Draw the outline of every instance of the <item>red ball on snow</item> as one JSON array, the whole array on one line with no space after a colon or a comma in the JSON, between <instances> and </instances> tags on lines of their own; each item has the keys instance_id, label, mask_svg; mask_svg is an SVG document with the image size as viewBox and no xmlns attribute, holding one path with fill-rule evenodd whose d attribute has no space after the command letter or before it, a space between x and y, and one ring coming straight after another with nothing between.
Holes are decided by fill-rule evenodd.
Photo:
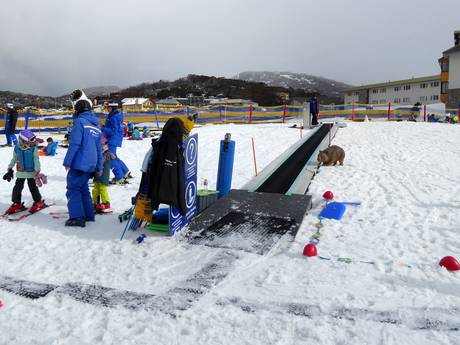
<instances>
[{"instance_id":1,"label":"red ball on snow","mask_svg":"<svg viewBox=\"0 0 460 345\"><path fill-rule=\"evenodd\" d=\"M327 191L323 194L323 198L328 201L333 200L334 198L334 196L332 192L331 191Z\"/></svg>"},{"instance_id":2,"label":"red ball on snow","mask_svg":"<svg viewBox=\"0 0 460 345\"><path fill-rule=\"evenodd\" d=\"M445 256L447 257L443 257L439 263L440 266L444 267L449 271L455 271L460 270L460 264L455 257L449 256Z\"/></svg>"},{"instance_id":3,"label":"red ball on snow","mask_svg":"<svg viewBox=\"0 0 460 345\"><path fill-rule=\"evenodd\" d=\"M4 305L2 300L0 300L0 307L1 309Z\"/></svg>"},{"instance_id":4,"label":"red ball on snow","mask_svg":"<svg viewBox=\"0 0 460 345\"><path fill-rule=\"evenodd\" d=\"M311 243L310 243L305 246L303 251L303 255L306 256L310 257L317 256L317 249L315 245Z\"/></svg>"}]
</instances>

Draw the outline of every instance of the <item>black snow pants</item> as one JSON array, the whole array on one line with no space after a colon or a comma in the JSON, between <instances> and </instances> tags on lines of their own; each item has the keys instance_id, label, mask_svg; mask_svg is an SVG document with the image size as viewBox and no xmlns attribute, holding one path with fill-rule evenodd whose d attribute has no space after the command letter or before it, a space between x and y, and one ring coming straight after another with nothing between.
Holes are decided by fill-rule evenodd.
<instances>
[{"instance_id":1,"label":"black snow pants","mask_svg":"<svg viewBox=\"0 0 460 345\"><path fill-rule=\"evenodd\" d=\"M12 198L12 202L15 203L21 203L22 189L23 191L25 180L27 179L21 178L17 178L13 189ZM27 181L29 189L32 195L32 197L35 203L36 202L41 201L41 195L34 179L35 178L28 178Z\"/></svg>"},{"instance_id":2,"label":"black snow pants","mask_svg":"<svg viewBox=\"0 0 460 345\"><path fill-rule=\"evenodd\" d=\"M316 126L314 125L318 125L318 113L311 113L312 117L311 125Z\"/></svg>"}]
</instances>

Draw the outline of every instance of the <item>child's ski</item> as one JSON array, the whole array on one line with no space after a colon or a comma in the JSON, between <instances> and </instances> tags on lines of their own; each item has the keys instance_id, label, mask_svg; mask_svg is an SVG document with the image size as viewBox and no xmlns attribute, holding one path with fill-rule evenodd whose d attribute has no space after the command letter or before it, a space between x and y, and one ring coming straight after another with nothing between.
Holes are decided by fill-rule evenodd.
<instances>
[{"instance_id":1,"label":"child's ski","mask_svg":"<svg viewBox=\"0 0 460 345\"><path fill-rule=\"evenodd\" d=\"M28 208L27 207L23 207L22 209L15 211L17 212L12 213L8 213L6 212L1 215L0 216L1 219L6 219L10 216L12 216L23 212L28 210Z\"/></svg>"},{"instance_id":2,"label":"child's ski","mask_svg":"<svg viewBox=\"0 0 460 345\"><path fill-rule=\"evenodd\" d=\"M30 211L17 217L12 218L8 217L6 218L10 221L19 221L24 219L34 214L39 212L44 209L54 205L54 203L49 203L51 204L46 204L43 208L35 212L30 212Z\"/></svg>"}]
</instances>

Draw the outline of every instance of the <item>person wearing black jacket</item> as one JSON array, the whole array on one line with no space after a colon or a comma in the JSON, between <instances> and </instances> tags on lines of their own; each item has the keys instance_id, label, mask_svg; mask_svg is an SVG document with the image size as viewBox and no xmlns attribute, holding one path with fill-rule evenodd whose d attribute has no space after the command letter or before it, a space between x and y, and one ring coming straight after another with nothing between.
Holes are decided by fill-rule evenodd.
<instances>
[{"instance_id":1,"label":"person wearing black jacket","mask_svg":"<svg viewBox=\"0 0 460 345\"><path fill-rule=\"evenodd\" d=\"M18 116L18 112L14 109L14 105L8 102L7 107L8 111L7 112L5 120L5 132L7 143L6 145L9 146L17 145L17 138L15 134Z\"/></svg>"},{"instance_id":2,"label":"person wearing black jacket","mask_svg":"<svg viewBox=\"0 0 460 345\"><path fill-rule=\"evenodd\" d=\"M152 209L157 210L160 203L171 205L178 209L181 215L185 216L185 194L184 177L183 138L185 130L183 121L177 118L171 118L165 124L160 138L156 141L152 140L152 147L153 149L152 160L149 165L148 172L148 190L147 197L151 199Z\"/></svg>"}]
</instances>

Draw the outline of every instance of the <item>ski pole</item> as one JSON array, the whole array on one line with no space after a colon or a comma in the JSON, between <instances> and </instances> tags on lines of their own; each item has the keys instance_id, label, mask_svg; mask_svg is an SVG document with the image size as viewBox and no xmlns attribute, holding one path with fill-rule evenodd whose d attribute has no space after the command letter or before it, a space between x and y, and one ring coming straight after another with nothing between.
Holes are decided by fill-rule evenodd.
<instances>
[{"instance_id":1,"label":"ski pole","mask_svg":"<svg viewBox=\"0 0 460 345\"><path fill-rule=\"evenodd\" d=\"M133 215L132 210L133 210L133 206L131 209L130 215L128 219L125 227L120 239L120 241L123 240L125 234L128 229L128 227L132 219Z\"/></svg>"}]
</instances>

